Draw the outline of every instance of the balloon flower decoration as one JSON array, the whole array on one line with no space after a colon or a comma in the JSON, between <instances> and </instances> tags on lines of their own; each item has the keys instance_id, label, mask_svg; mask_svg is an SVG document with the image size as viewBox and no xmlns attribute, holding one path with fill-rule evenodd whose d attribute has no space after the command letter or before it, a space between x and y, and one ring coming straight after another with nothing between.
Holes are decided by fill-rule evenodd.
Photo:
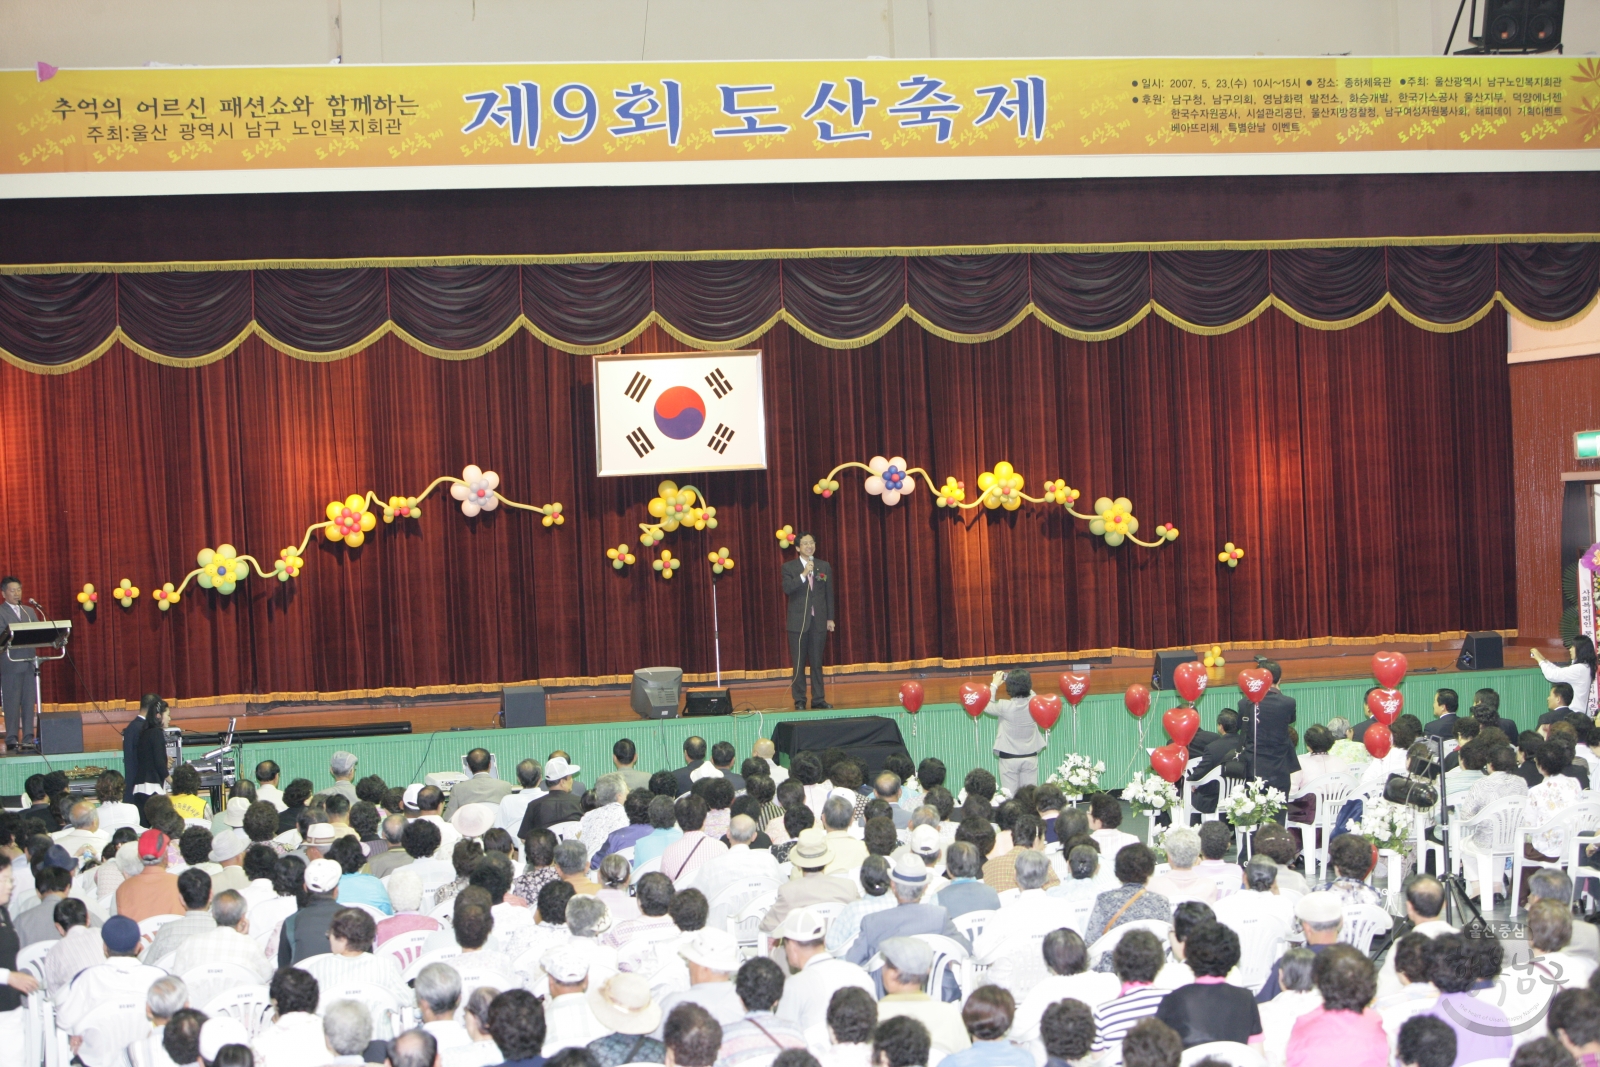
<instances>
[{"instance_id":1,"label":"balloon flower decoration","mask_svg":"<svg viewBox=\"0 0 1600 1067\"><path fill-rule=\"evenodd\" d=\"M670 580L683 563L680 559L674 558L670 550L663 549L657 559L652 562L652 567L662 578Z\"/></svg>"},{"instance_id":2,"label":"balloon flower decoration","mask_svg":"<svg viewBox=\"0 0 1600 1067\"><path fill-rule=\"evenodd\" d=\"M647 548L660 543L666 534L683 527L699 531L717 528L716 509L707 504L701 491L691 485L680 487L672 480L664 480L658 484L658 495L649 501L647 509L656 522L640 524L642 545Z\"/></svg>"},{"instance_id":3,"label":"balloon flower decoration","mask_svg":"<svg viewBox=\"0 0 1600 1067\"><path fill-rule=\"evenodd\" d=\"M776 531L775 535L781 549L786 550L794 546L797 540L797 536L792 526L787 524Z\"/></svg>"},{"instance_id":4,"label":"balloon flower decoration","mask_svg":"<svg viewBox=\"0 0 1600 1067\"><path fill-rule=\"evenodd\" d=\"M1214 669L1220 671L1226 664L1221 645L1214 645L1204 653L1201 659L1202 664L1208 669Z\"/></svg>"},{"instance_id":5,"label":"balloon flower decoration","mask_svg":"<svg viewBox=\"0 0 1600 1067\"><path fill-rule=\"evenodd\" d=\"M1218 554L1217 558L1219 563L1224 563L1231 569L1237 568L1239 562L1244 556L1244 549L1231 542L1226 542L1222 550Z\"/></svg>"},{"instance_id":6,"label":"balloon flower decoration","mask_svg":"<svg viewBox=\"0 0 1600 1067\"><path fill-rule=\"evenodd\" d=\"M76 599L86 613L92 613L95 609L99 596L92 584L86 583L80 592L76 594Z\"/></svg>"},{"instance_id":7,"label":"balloon flower decoration","mask_svg":"<svg viewBox=\"0 0 1600 1067\"><path fill-rule=\"evenodd\" d=\"M319 532L329 543L358 549L375 529L380 514L387 525L398 519L421 520L421 502L442 485L449 485L451 496L459 502L463 514L471 518L502 505L541 514L544 527L562 524L561 504L529 505L510 500L498 492L499 475L468 464L461 477L438 476L417 494L380 497L376 492L354 493L329 502L324 509L324 520L308 526L299 544L283 547L269 569L251 555L241 553L230 543L204 548L196 556L196 566L177 583L167 582L151 594L163 612L180 603L190 581L224 596L232 594L252 573L261 578L274 578L282 583L300 576L306 565L306 551ZM124 605L140 594L126 580L117 592L132 590Z\"/></svg>"},{"instance_id":8,"label":"balloon flower decoration","mask_svg":"<svg viewBox=\"0 0 1600 1067\"><path fill-rule=\"evenodd\" d=\"M729 551L726 547L722 547L708 554L708 559L711 564L714 575L719 575L734 568L736 562L729 556Z\"/></svg>"},{"instance_id":9,"label":"balloon flower decoration","mask_svg":"<svg viewBox=\"0 0 1600 1067\"><path fill-rule=\"evenodd\" d=\"M135 599L140 596L140 591L137 587L133 587L129 579L123 577L118 585L112 592L113 598L117 599L123 608L131 608Z\"/></svg>"},{"instance_id":10,"label":"balloon flower decoration","mask_svg":"<svg viewBox=\"0 0 1600 1067\"><path fill-rule=\"evenodd\" d=\"M614 569L620 571L626 566L632 566L636 561L636 557L628 544L624 543L606 550L606 556L611 562Z\"/></svg>"},{"instance_id":11,"label":"balloon flower decoration","mask_svg":"<svg viewBox=\"0 0 1600 1067\"><path fill-rule=\"evenodd\" d=\"M914 489L918 478L928 486L937 507L953 513L979 508L1016 511L1025 503L1061 506L1069 515L1088 523L1092 535L1103 538L1108 546L1116 547L1127 541L1148 548L1156 548L1177 539L1179 532L1175 525L1163 522L1154 529L1154 540L1144 541L1137 536L1140 526L1131 501L1124 497L1095 499L1091 515L1073 509L1082 494L1063 479L1046 480L1039 497L1027 494L1025 477L1008 461L1002 460L977 477L978 494L969 500L965 482L949 475L939 485L924 468L910 466L903 457L873 456L868 462L848 461L839 464L813 485L813 493L829 499L841 488L837 475L850 468L868 472L862 488L888 506L895 506Z\"/></svg>"}]
</instances>

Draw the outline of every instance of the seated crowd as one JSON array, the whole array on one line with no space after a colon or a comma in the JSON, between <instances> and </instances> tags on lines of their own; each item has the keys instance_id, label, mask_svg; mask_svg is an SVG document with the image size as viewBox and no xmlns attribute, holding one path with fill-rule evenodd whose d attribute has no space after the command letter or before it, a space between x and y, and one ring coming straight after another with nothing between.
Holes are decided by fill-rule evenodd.
<instances>
[{"instance_id":1,"label":"seated crowd","mask_svg":"<svg viewBox=\"0 0 1600 1067\"><path fill-rule=\"evenodd\" d=\"M494 776L488 751L466 753L469 776L449 790L357 776L355 755L335 753L325 789L265 762L212 814L191 767L175 770L170 792L124 801L121 775L103 774L93 800L71 798L61 776L28 781L29 806L0 820L0 1034L28 1049L27 1029L50 1019L85 1067L310 1067L381 1062L400 1067L614 1067L636 1064L700 1067L1214 1067L1239 1064L1345 1067L1591 1066L1600 1061L1600 936L1571 912L1573 885L1559 868L1540 868L1528 880L1530 960L1507 952L1488 925L1444 922L1445 886L1429 873L1410 875L1379 967L1349 923L1384 898L1370 883L1376 850L1353 833L1331 839L1325 875L1307 879L1296 834L1273 822L1254 830L1245 862L1230 861L1235 831L1219 819L1167 830L1159 853L1122 827L1123 805L1105 792L1076 805L1051 783L1005 796L981 767L950 783L941 760L890 757L875 776L840 750L799 753L785 769L765 738L738 765L733 745L687 739L683 766L645 773L626 738L589 783L567 752L517 763L514 783ZM1541 769L1566 754L1567 719L1556 718L1533 756ZM1312 728L1313 755L1334 759L1334 731Z\"/></svg>"}]
</instances>

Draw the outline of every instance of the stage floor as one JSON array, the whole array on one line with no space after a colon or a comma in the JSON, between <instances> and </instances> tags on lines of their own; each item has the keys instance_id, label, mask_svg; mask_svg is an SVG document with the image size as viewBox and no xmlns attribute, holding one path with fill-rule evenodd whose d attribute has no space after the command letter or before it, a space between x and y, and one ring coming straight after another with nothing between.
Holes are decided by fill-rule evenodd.
<instances>
[{"instance_id":1,"label":"stage floor","mask_svg":"<svg viewBox=\"0 0 1600 1067\"><path fill-rule=\"evenodd\" d=\"M230 718L237 717L239 730L410 721L414 733L496 727L500 703L498 689L480 694L269 704L185 702L173 709L173 723L189 731L225 731ZM1261 650L1284 665L1284 682L1334 681L1370 678L1370 657L1379 648L1406 653L1413 674L1454 674L1460 640L1424 644L1401 642L1366 645L1321 643L1304 647ZM827 700L836 709L870 709L896 705L901 683L915 679L924 685L926 704L954 703L962 683L988 683L993 666L966 668L931 668L894 672L839 673L828 676ZM628 685L548 689L547 726L638 722L630 708ZM1115 657L1095 661L1088 669L1091 695L1121 693L1134 682L1150 683L1150 657ZM787 679L728 682L736 710L794 715ZM82 710L86 751L119 750L121 730L136 714L135 704ZM1234 688L1237 671L1253 665L1254 649L1227 651L1228 665L1211 679L1211 688ZM1030 665L1038 692L1057 692L1056 676L1075 667L1071 659L1056 664ZM1505 661L1508 668L1533 667L1526 648L1507 640ZM1453 687L1464 691L1477 688L1464 679ZM1424 716L1428 709L1409 708Z\"/></svg>"}]
</instances>

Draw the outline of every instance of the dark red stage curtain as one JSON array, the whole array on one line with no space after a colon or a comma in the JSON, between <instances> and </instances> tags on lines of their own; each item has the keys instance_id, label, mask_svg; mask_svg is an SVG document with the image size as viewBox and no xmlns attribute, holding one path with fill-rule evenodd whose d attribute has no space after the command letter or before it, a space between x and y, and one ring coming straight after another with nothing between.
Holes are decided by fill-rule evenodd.
<instances>
[{"instance_id":1,"label":"dark red stage curtain","mask_svg":"<svg viewBox=\"0 0 1600 1067\"><path fill-rule=\"evenodd\" d=\"M656 479L595 479L590 363L519 334L481 359L458 362L424 356L392 337L340 362L289 359L253 337L236 355L200 368L162 366L121 348L65 378L0 367L6 402L7 569L58 613L86 581L105 591L127 576L145 593L127 613L104 595L93 619L75 610L74 664L48 668L47 700L126 699L151 689L182 697L246 693L328 692L616 676L650 664L712 669L710 549L727 545L739 565L718 585L723 665L736 672L786 669L776 527L814 530L838 577L841 620L826 657L834 665L1006 659L1085 650L1450 631L1515 626L1506 323L1499 309L1460 333L1428 333L1388 311L1348 330L1312 330L1273 310L1227 335L1198 335L1152 317L1111 342L1079 343L1030 320L993 342L948 342L907 321L859 350L824 349L783 325L766 335L770 469L697 478L723 520L716 532L668 535L686 568L669 584L640 564L620 574L605 561L604 548L635 539ZM268 562L322 516L326 502L355 492L408 493L471 462L498 470L512 500L564 503L568 522L555 530L508 508L467 520L442 493L427 500L421 522L382 526L357 551L315 540L303 575L289 584L251 579L229 598L194 587L171 613L157 612L149 591L188 572L199 549L228 541ZM980 472L1009 459L1033 490L1060 476L1086 497L1128 495L1146 529L1174 521L1182 537L1164 549L1110 548L1055 507L954 515L935 506L924 485L894 509L863 493L854 470L831 501L809 490L838 461L893 454L973 486ZM637 352L680 348L655 328L629 346ZM1249 553L1236 571L1214 559L1229 539ZM351 272L350 298L366 302L368 281Z\"/></svg>"}]
</instances>

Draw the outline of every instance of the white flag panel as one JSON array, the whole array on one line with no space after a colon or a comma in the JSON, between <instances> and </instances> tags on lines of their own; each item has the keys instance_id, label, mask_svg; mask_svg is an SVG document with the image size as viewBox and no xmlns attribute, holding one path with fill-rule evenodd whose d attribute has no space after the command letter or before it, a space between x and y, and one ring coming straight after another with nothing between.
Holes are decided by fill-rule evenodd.
<instances>
[{"instance_id":1,"label":"white flag panel","mask_svg":"<svg viewBox=\"0 0 1600 1067\"><path fill-rule=\"evenodd\" d=\"M761 351L597 356L593 359L598 477L656 474L688 474L710 471L764 469L767 465Z\"/></svg>"}]
</instances>

